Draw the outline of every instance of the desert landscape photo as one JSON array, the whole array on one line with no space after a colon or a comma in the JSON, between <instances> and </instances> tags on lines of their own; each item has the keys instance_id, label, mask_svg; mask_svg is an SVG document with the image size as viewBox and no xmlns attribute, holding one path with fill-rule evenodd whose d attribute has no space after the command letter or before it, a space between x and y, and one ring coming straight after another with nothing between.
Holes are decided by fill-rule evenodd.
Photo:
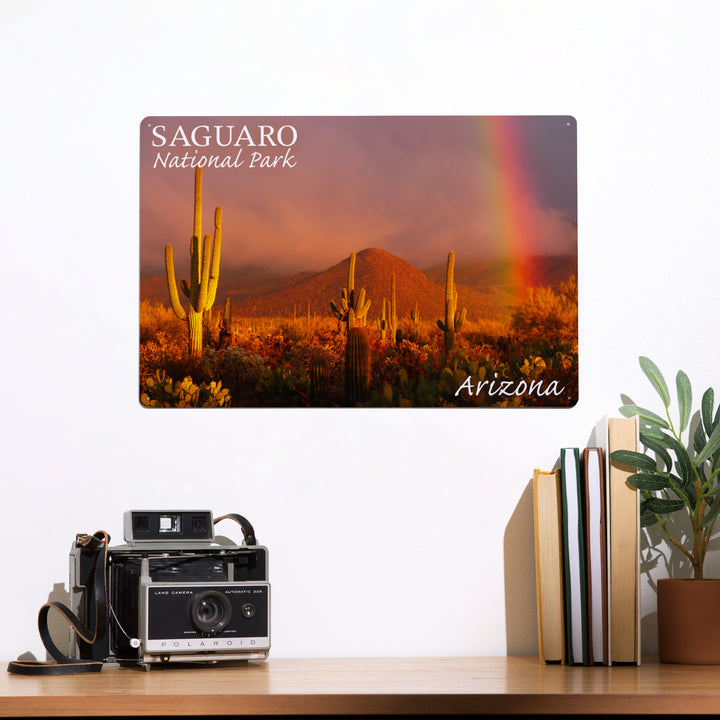
<instances>
[{"instance_id":1,"label":"desert landscape photo","mask_svg":"<svg viewBox=\"0 0 720 720\"><path fill-rule=\"evenodd\" d=\"M569 407L577 402L578 374L577 201L576 125L571 117L448 117L146 118L141 125L139 395L145 407L416 407Z\"/></svg>"}]
</instances>

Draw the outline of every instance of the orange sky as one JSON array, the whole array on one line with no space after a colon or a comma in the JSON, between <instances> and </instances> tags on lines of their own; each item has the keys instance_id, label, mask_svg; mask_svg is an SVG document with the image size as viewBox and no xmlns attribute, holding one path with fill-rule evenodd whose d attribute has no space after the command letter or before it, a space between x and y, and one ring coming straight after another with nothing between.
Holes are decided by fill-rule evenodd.
<instances>
[{"instance_id":1,"label":"orange sky","mask_svg":"<svg viewBox=\"0 0 720 720\"><path fill-rule=\"evenodd\" d=\"M523 244L536 254L577 253L576 127L572 117L506 118L489 125L480 117L290 117L274 118L222 117L186 118L152 117L141 123L141 275L162 274L164 244L173 243L179 277L188 274L181 265L189 252L193 207L193 168L162 168L162 162L211 155L243 161L240 167L204 169L204 232L211 232L213 207L222 205L224 230L222 261L223 271L250 269L258 276L324 269L365 247L380 247L424 268L444 263L448 250L455 249L457 262L485 257L505 257L520 245L520 239L504 235L508 222L500 222L499 213L523 215ZM258 167L264 157L268 163L279 157L277 167ZM500 134L513 146L502 148L496 140ZM260 147L261 125L274 130L265 130L265 147ZM280 139L289 146L271 145L284 125ZM222 128L216 139L214 126Z\"/></svg>"}]
</instances>

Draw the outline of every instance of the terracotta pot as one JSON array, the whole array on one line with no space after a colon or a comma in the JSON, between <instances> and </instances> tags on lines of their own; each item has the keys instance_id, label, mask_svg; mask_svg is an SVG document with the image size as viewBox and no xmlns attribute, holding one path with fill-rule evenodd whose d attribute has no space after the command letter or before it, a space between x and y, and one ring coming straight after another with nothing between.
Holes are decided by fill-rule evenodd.
<instances>
[{"instance_id":1,"label":"terracotta pot","mask_svg":"<svg viewBox=\"0 0 720 720\"><path fill-rule=\"evenodd\" d=\"M662 662L688 664L720 664L720 579L693 580L689 579L658 579L657 602L659 656Z\"/></svg>"}]
</instances>

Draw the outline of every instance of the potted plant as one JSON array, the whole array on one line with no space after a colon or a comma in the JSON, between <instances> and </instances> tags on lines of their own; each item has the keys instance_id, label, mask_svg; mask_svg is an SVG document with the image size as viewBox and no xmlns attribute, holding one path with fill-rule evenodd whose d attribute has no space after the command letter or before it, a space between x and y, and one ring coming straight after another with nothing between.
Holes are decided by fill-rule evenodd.
<instances>
[{"instance_id":1,"label":"potted plant","mask_svg":"<svg viewBox=\"0 0 720 720\"><path fill-rule=\"evenodd\" d=\"M694 579L662 579L657 582L659 657L662 661L698 664L720 663L720 580L704 578L704 562L714 527L720 511L720 407L714 409L714 391L709 387L702 396L699 415L692 418L692 390L689 378L681 369L676 376L677 409L671 414L671 396L665 379L655 363L645 357L639 357L640 367L660 397L664 408L664 417L644 408L629 404L621 406L620 413L627 417L638 416L640 431L639 438L647 453L618 450L611 454L611 460L636 468L637 472L627 479L641 494L641 526L659 524L671 544L678 548L692 564ZM668 522L676 513L687 516L689 530L679 534Z\"/></svg>"}]
</instances>

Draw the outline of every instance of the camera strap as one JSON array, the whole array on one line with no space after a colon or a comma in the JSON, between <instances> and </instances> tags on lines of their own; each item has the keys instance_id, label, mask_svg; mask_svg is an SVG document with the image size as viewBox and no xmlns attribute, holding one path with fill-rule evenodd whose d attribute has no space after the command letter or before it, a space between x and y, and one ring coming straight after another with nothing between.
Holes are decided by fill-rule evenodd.
<instances>
[{"instance_id":1,"label":"camera strap","mask_svg":"<svg viewBox=\"0 0 720 720\"><path fill-rule=\"evenodd\" d=\"M48 626L48 615L51 609L58 611L73 628L79 637L89 645L106 636L108 621L107 579L106 571L107 553L110 537L105 531L99 531L92 535L77 535L76 546L80 548L82 553L96 554L92 578L94 613L93 628L87 628L73 612L64 603L53 601L41 606L38 617L38 627L41 639L47 651L56 662L26 661L13 661L8 664L7 672L25 675L50 675L93 672L100 672L104 662L70 658L57 648L51 637Z\"/></svg>"},{"instance_id":2,"label":"camera strap","mask_svg":"<svg viewBox=\"0 0 720 720\"><path fill-rule=\"evenodd\" d=\"M225 519L231 519L238 523L241 527L245 541L247 546L257 545L257 541L255 536L255 532L250 522L244 516L234 513L230 513L213 519L213 523L216 524Z\"/></svg>"}]
</instances>

